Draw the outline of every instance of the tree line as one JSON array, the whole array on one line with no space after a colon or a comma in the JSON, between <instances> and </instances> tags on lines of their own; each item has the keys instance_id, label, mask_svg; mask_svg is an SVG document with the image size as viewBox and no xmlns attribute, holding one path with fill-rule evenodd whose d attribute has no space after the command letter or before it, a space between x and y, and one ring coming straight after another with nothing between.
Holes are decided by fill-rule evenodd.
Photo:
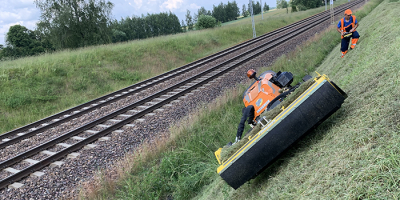
<instances>
[{"instance_id":1,"label":"tree line","mask_svg":"<svg viewBox=\"0 0 400 200\"><path fill-rule=\"evenodd\" d=\"M236 20L240 15L240 11L236 1L230 2L228 1L227 5L222 2L216 6L214 4L212 10L208 10L208 11L203 7L202 7L192 16L190 11L188 9L185 17L185 21L182 20L182 27L183 27L188 30L193 30L194 28L198 29L203 27L198 24L199 20L201 21L200 24L206 20L210 21L210 22L210 27L204 27L206 28L210 28L215 26L221 23L224 23L229 21ZM211 21L214 21L212 18L216 19L215 20L215 23Z\"/></svg>"},{"instance_id":2,"label":"tree line","mask_svg":"<svg viewBox=\"0 0 400 200\"><path fill-rule=\"evenodd\" d=\"M7 58L17 58L51 52L58 50L78 48L93 45L113 43L179 33L196 29L211 28L219 25L222 23L235 20L241 15L240 10L236 1L214 5L212 10L206 10L203 6L192 16L189 10L187 10L186 19L180 22L177 16L171 12L165 12L157 14L150 14L123 18L119 21L111 18L111 12L114 4L107 0L34 0L35 5L42 12L39 21L35 30L30 30L23 26L17 25L11 27L6 35L6 46L0 45L0 59ZM253 13L257 14L261 13L261 6L259 2L253 3ZM249 10L249 6L243 5L242 15L248 16ZM265 3L263 11L269 11L269 6Z\"/></svg>"},{"instance_id":3,"label":"tree line","mask_svg":"<svg viewBox=\"0 0 400 200\"><path fill-rule=\"evenodd\" d=\"M222 2L216 6L214 4L212 10L206 10L203 6L192 16L188 9L185 16L186 20L181 23L183 27L187 27L188 30L192 30L194 28L198 28L198 21L201 16L210 16L216 19L216 24L223 23L235 20L242 14L243 17L246 17L250 15L250 4L244 4L242 8L242 13L236 1L230 2L228 1L227 5ZM260 2L253 2L253 14L261 14L261 6ZM269 6L265 2L263 8L263 12L269 11ZM210 20L212 18L207 18Z\"/></svg>"},{"instance_id":4,"label":"tree line","mask_svg":"<svg viewBox=\"0 0 400 200\"><path fill-rule=\"evenodd\" d=\"M179 33L183 31L182 30L178 17L173 13L169 12L170 13L148 14L146 16L142 15L141 17L135 16L131 17L127 17L119 21L115 20L111 22L110 26L112 30L112 42L119 42L138 39L142 39L146 38Z\"/></svg>"},{"instance_id":5,"label":"tree line","mask_svg":"<svg viewBox=\"0 0 400 200\"><path fill-rule=\"evenodd\" d=\"M23 26L19 25L15 25L10 27L9 31L6 36L7 48L2 45L0 47L0 59L3 57L15 58L19 57L30 56L50 51L54 51L53 45L47 40L40 37L37 31L30 30Z\"/></svg>"},{"instance_id":6,"label":"tree line","mask_svg":"<svg viewBox=\"0 0 400 200\"><path fill-rule=\"evenodd\" d=\"M290 6L292 9L291 13L292 12L303 11L309 9L318 8L316 7L324 6L325 4L324 0L292 0L288 1L284 0L277 0L276 3L278 9L286 8L287 10ZM327 3L329 3L329 0L327 0Z\"/></svg>"},{"instance_id":7,"label":"tree line","mask_svg":"<svg viewBox=\"0 0 400 200\"><path fill-rule=\"evenodd\" d=\"M257 1L256 3L253 1L252 0L253 15L256 15L261 13L261 9L262 10L265 12L269 11L269 4L268 6L265 2L263 8L261 8L261 6L260 2ZM242 15L245 17L249 16L251 14L250 11L250 3L249 3L246 8L246 4L245 3L242 7Z\"/></svg>"}]
</instances>

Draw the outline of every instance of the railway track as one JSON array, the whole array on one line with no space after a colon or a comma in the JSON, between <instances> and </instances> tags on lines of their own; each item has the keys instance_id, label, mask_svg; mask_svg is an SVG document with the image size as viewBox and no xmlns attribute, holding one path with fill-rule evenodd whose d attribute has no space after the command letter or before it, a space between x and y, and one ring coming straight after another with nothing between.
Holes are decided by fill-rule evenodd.
<instances>
[{"instance_id":1,"label":"railway track","mask_svg":"<svg viewBox=\"0 0 400 200\"><path fill-rule=\"evenodd\" d=\"M15 130L1 135L0 149L10 148L10 145L16 144L31 137L58 126L100 108L114 103L125 98L130 98L139 92L161 84L172 79L177 79L172 85L133 102L113 112L60 135L48 141L42 143L28 150L5 160L0 163L0 168L7 171L13 175L8 176L0 181L0 189L27 176L60 159L109 134L114 131L119 131L122 126L134 126L133 122L148 114L152 114L162 107L168 105L186 95L190 95L191 92L208 84L256 57L303 33L318 24L330 19L329 12L323 12L313 16L233 47L163 74L86 103ZM341 14L346 9L365 1L354 1L335 8L335 14ZM190 73L204 65L209 65L214 62L220 63L196 72L196 75L187 76L186 79L181 80L185 73ZM16 170L11 166L16 165L21 162L30 163L27 167L22 170ZM37 160L30 158L40 153L47 154L43 159ZM46 150L58 145L60 150L56 152ZM230 58L224 56L231 55L240 50L245 52L236 53L234 57Z\"/></svg>"}]
</instances>

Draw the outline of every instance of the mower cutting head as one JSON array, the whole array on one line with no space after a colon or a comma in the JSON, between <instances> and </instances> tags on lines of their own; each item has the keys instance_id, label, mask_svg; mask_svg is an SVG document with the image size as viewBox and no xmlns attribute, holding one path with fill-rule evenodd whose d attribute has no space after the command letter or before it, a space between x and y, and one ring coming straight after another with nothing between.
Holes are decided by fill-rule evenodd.
<instances>
[{"instance_id":1,"label":"mower cutting head","mask_svg":"<svg viewBox=\"0 0 400 200\"><path fill-rule=\"evenodd\" d=\"M308 132L320 124L341 107L342 104L347 97L346 93L341 89L326 76L327 75L320 75L314 79L307 75L303 79L304 83L296 84L296 86L285 85L284 87L290 87L289 91L282 93L290 93L290 90L297 90L282 101L285 106L280 108L278 107L260 116L260 121L240 142L236 142L219 149L214 153L220 165L217 169L217 173L234 189L238 188L250 179L254 178L273 163L287 149ZM265 104L264 95L274 95L264 91L268 88L272 90L279 84L284 84L275 81L280 80L279 75L271 71L267 71L260 75L260 81L256 81L246 90L245 94L258 94L252 98L250 103L256 103L260 101L260 105ZM266 116L273 117L268 119Z\"/></svg>"}]
</instances>

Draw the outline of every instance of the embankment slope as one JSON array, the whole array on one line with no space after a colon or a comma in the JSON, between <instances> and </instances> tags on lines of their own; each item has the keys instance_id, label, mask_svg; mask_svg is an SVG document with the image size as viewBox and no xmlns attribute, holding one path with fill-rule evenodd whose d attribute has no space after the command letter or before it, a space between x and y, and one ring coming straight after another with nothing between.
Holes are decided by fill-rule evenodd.
<instances>
[{"instance_id":1,"label":"embankment slope","mask_svg":"<svg viewBox=\"0 0 400 200\"><path fill-rule=\"evenodd\" d=\"M325 198L336 199L381 198L398 199L400 195L399 183L400 161L400 80L399 76L400 64L400 1L385 0L360 22L360 26L357 30L361 36L356 48L348 53L344 58L340 58L340 45L337 46L316 71L322 74L326 74L340 86L349 95L341 109L308 135L296 144L287 152L272 166L256 178L235 191L219 178L204 188L202 193L194 199L206 199L218 197L218 199L311 199Z\"/></svg>"}]
</instances>

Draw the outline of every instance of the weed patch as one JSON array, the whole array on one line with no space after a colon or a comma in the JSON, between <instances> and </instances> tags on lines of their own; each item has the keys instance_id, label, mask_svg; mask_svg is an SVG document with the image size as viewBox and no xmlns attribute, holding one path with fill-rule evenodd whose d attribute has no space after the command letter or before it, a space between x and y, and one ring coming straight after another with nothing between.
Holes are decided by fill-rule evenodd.
<instances>
[{"instance_id":1,"label":"weed patch","mask_svg":"<svg viewBox=\"0 0 400 200\"><path fill-rule=\"evenodd\" d=\"M10 109L13 109L24 106L25 105L30 104L32 103L32 99L30 95L19 94L15 94L5 99L5 106Z\"/></svg>"}]
</instances>

